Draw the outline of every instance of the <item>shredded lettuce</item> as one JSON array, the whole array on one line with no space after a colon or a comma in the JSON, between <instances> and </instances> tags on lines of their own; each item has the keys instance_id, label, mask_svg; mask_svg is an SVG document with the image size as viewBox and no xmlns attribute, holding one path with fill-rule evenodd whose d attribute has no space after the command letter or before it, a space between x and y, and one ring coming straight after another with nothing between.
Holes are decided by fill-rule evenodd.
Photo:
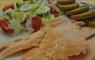
<instances>
[{"instance_id":1,"label":"shredded lettuce","mask_svg":"<svg viewBox=\"0 0 95 60\"><path fill-rule=\"evenodd\" d=\"M39 0L31 0L32 3L35 3Z\"/></svg>"},{"instance_id":2,"label":"shredded lettuce","mask_svg":"<svg viewBox=\"0 0 95 60\"><path fill-rule=\"evenodd\" d=\"M43 14L49 11L50 9L48 6L42 5L39 9L35 11L35 14Z\"/></svg>"},{"instance_id":3,"label":"shredded lettuce","mask_svg":"<svg viewBox=\"0 0 95 60\"><path fill-rule=\"evenodd\" d=\"M1 9L0 11L0 17L1 19L4 15L3 11Z\"/></svg>"},{"instance_id":4,"label":"shredded lettuce","mask_svg":"<svg viewBox=\"0 0 95 60\"><path fill-rule=\"evenodd\" d=\"M47 13L50 9L50 7L48 7L48 1L47 0L43 0L43 2L42 2L37 6L39 6L38 9L37 8L34 14L39 14L37 15Z\"/></svg>"},{"instance_id":5,"label":"shredded lettuce","mask_svg":"<svg viewBox=\"0 0 95 60\"><path fill-rule=\"evenodd\" d=\"M21 11L27 11L31 10L33 6L32 5L34 4L26 4L22 5L19 9Z\"/></svg>"},{"instance_id":6,"label":"shredded lettuce","mask_svg":"<svg viewBox=\"0 0 95 60\"><path fill-rule=\"evenodd\" d=\"M21 31L21 30L25 29L21 24L22 19L24 15L24 13L20 11L10 9L7 14L11 17L11 20L9 20L9 27L12 28L17 31Z\"/></svg>"},{"instance_id":7,"label":"shredded lettuce","mask_svg":"<svg viewBox=\"0 0 95 60\"><path fill-rule=\"evenodd\" d=\"M54 15L50 13L50 8L47 0L31 0L30 2L20 3L16 3L15 5L15 9L8 9L7 13L5 15L4 11L3 13L1 9L0 11L0 18L7 18L9 22L9 27L14 29L15 31L19 31L26 30L27 29L25 25L26 25L26 22L29 17L35 15L41 15L42 19L42 24L45 25L46 25L48 21L53 19L54 17Z\"/></svg>"},{"instance_id":8,"label":"shredded lettuce","mask_svg":"<svg viewBox=\"0 0 95 60\"><path fill-rule=\"evenodd\" d=\"M19 20L21 21L24 15L24 13L20 11L15 11L13 17L14 19Z\"/></svg>"},{"instance_id":9,"label":"shredded lettuce","mask_svg":"<svg viewBox=\"0 0 95 60\"><path fill-rule=\"evenodd\" d=\"M9 26L11 28L15 30L15 32L19 32L25 30L25 29L18 20L11 20Z\"/></svg>"},{"instance_id":10,"label":"shredded lettuce","mask_svg":"<svg viewBox=\"0 0 95 60\"><path fill-rule=\"evenodd\" d=\"M22 11L31 11L32 14L41 14L45 13L50 10L48 6L48 1L46 0L32 0L33 3L29 4L31 3L27 3L23 5L20 9ZM43 1L43 2L42 3L42 1Z\"/></svg>"},{"instance_id":11,"label":"shredded lettuce","mask_svg":"<svg viewBox=\"0 0 95 60\"><path fill-rule=\"evenodd\" d=\"M21 6L25 4L26 3L16 2L15 7L15 9L19 9Z\"/></svg>"},{"instance_id":12,"label":"shredded lettuce","mask_svg":"<svg viewBox=\"0 0 95 60\"><path fill-rule=\"evenodd\" d=\"M5 18L9 20L10 19L1 9L0 12L0 19L1 19Z\"/></svg>"},{"instance_id":13,"label":"shredded lettuce","mask_svg":"<svg viewBox=\"0 0 95 60\"><path fill-rule=\"evenodd\" d=\"M7 12L8 17L9 15L10 20L13 19L14 11L13 9L9 9Z\"/></svg>"}]
</instances>

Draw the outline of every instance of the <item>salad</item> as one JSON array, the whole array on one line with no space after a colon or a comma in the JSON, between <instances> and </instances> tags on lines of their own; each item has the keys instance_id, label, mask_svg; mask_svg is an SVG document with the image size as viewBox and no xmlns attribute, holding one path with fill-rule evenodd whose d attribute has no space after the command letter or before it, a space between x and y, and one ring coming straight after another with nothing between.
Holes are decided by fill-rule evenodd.
<instances>
[{"instance_id":1,"label":"salad","mask_svg":"<svg viewBox=\"0 0 95 60\"><path fill-rule=\"evenodd\" d=\"M22 32L20 31L27 31L32 33L37 31L41 29L48 21L54 18L55 18L55 14L56 14L60 13L55 9L52 7L54 7L54 3L51 2L47 0L28 0L30 1L23 0L26 2L18 2L14 4L10 4L1 9L0 10L0 27L4 33L9 34ZM55 0L52 2L57 1Z\"/></svg>"}]
</instances>

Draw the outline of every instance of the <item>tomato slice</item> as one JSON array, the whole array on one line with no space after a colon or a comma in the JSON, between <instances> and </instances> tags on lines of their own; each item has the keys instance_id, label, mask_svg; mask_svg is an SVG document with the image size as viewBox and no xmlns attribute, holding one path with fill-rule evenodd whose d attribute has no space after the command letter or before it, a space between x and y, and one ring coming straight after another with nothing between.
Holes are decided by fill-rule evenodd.
<instances>
[{"instance_id":1,"label":"tomato slice","mask_svg":"<svg viewBox=\"0 0 95 60\"><path fill-rule=\"evenodd\" d=\"M0 19L0 23L1 23L1 22L7 26L8 26L8 22L7 19ZM0 27L1 27L2 24L0 24Z\"/></svg>"},{"instance_id":2,"label":"tomato slice","mask_svg":"<svg viewBox=\"0 0 95 60\"><path fill-rule=\"evenodd\" d=\"M0 26L2 30L6 33L13 33L14 31L14 29L8 28L8 21L5 19L1 19L0 22Z\"/></svg>"},{"instance_id":3,"label":"tomato slice","mask_svg":"<svg viewBox=\"0 0 95 60\"><path fill-rule=\"evenodd\" d=\"M2 30L7 34L13 33L14 31L15 30L7 27L2 28Z\"/></svg>"},{"instance_id":4,"label":"tomato slice","mask_svg":"<svg viewBox=\"0 0 95 60\"><path fill-rule=\"evenodd\" d=\"M32 27L34 30L34 32L38 31L40 28L42 23L41 19L42 20L40 16L35 16L33 17L32 18Z\"/></svg>"},{"instance_id":5,"label":"tomato slice","mask_svg":"<svg viewBox=\"0 0 95 60\"><path fill-rule=\"evenodd\" d=\"M10 4L6 6L1 10L4 12L5 12L10 8L14 9L14 4Z\"/></svg>"}]
</instances>

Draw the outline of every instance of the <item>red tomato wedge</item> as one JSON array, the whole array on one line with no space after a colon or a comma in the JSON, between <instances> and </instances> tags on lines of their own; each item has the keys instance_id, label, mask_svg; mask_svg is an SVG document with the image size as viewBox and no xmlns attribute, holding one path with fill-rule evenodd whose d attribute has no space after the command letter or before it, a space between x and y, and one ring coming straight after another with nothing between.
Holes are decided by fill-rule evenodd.
<instances>
[{"instance_id":1,"label":"red tomato wedge","mask_svg":"<svg viewBox=\"0 0 95 60\"><path fill-rule=\"evenodd\" d=\"M42 24L42 18L39 16L36 16L32 17L32 27L34 30L34 32L38 31L40 28Z\"/></svg>"},{"instance_id":2,"label":"red tomato wedge","mask_svg":"<svg viewBox=\"0 0 95 60\"><path fill-rule=\"evenodd\" d=\"M4 12L5 12L10 8L14 9L14 4L10 4L6 6L2 9L3 11Z\"/></svg>"},{"instance_id":3,"label":"red tomato wedge","mask_svg":"<svg viewBox=\"0 0 95 60\"><path fill-rule=\"evenodd\" d=\"M14 29L8 28L8 23L6 19L1 19L0 22L0 28L6 33L13 33L14 31Z\"/></svg>"},{"instance_id":4,"label":"red tomato wedge","mask_svg":"<svg viewBox=\"0 0 95 60\"><path fill-rule=\"evenodd\" d=\"M4 25L8 26L8 22L7 19L1 19L0 22L1 23L1 21ZM0 24L0 28L2 25L2 24Z\"/></svg>"}]
</instances>

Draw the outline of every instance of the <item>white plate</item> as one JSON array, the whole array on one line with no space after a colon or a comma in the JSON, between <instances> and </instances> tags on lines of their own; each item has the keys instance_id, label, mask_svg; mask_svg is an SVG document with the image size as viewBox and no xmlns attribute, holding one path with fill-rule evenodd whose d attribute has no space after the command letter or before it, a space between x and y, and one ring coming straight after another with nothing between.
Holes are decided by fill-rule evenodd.
<instances>
[{"instance_id":1,"label":"white plate","mask_svg":"<svg viewBox=\"0 0 95 60\"><path fill-rule=\"evenodd\" d=\"M1 30L0 28L0 43L3 42L10 41L11 40L15 40L16 38L26 36L30 34L26 32L25 32L15 35L13 35L9 36L4 34ZM20 58L19 54L5 59L3 60L20 60Z\"/></svg>"}]
</instances>

